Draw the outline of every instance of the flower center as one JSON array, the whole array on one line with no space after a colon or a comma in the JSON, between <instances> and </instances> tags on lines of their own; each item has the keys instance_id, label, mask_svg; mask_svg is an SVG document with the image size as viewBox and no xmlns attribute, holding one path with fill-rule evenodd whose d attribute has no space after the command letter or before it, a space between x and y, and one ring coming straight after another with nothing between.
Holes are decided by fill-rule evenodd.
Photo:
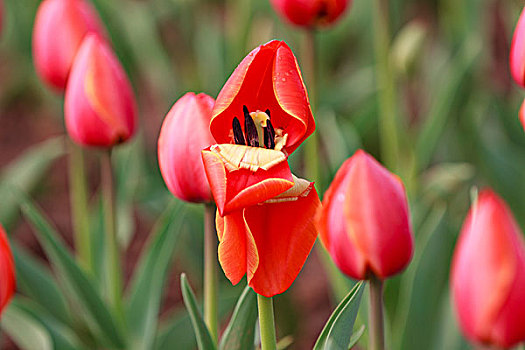
<instances>
[{"instance_id":1,"label":"flower center","mask_svg":"<svg viewBox=\"0 0 525 350\"><path fill-rule=\"evenodd\" d=\"M240 145L245 145L253 147L264 147L281 151L286 144L288 134L283 134L283 130L279 128L275 131L270 119L270 110L268 109L264 112L259 110L250 113L247 107L243 105L244 123L244 133L238 118L235 116L232 123L233 137L235 144Z\"/></svg>"}]
</instances>

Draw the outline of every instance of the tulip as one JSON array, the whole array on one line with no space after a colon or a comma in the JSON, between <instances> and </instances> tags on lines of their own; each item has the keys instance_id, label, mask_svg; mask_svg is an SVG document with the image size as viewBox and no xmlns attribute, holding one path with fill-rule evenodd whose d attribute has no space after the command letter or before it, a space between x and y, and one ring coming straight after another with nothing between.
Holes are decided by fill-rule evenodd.
<instances>
[{"instance_id":1,"label":"tulip","mask_svg":"<svg viewBox=\"0 0 525 350\"><path fill-rule=\"evenodd\" d=\"M520 108L519 114L519 118L523 128L524 128L525 131L525 99Z\"/></svg>"},{"instance_id":2,"label":"tulip","mask_svg":"<svg viewBox=\"0 0 525 350\"><path fill-rule=\"evenodd\" d=\"M0 225L0 314L5 307L8 303L13 295L15 291L16 282L15 277L15 266L14 261L10 247L8 239L3 228Z\"/></svg>"},{"instance_id":3,"label":"tulip","mask_svg":"<svg viewBox=\"0 0 525 350\"><path fill-rule=\"evenodd\" d=\"M318 223L321 240L338 267L347 275L355 279L365 280L373 276L382 280L398 273L404 269L410 261L413 253L413 238L411 230L407 200L403 184L398 177L391 173L366 152L359 150L341 166L324 197L322 210L319 212Z\"/></svg>"},{"instance_id":4,"label":"tulip","mask_svg":"<svg viewBox=\"0 0 525 350\"><path fill-rule=\"evenodd\" d=\"M187 93L176 102L164 120L158 142L158 154L160 170L169 190L179 199L190 202L209 202L213 201L201 158L201 150L212 145L214 141L209 129L209 124L214 103L214 99L206 94Z\"/></svg>"},{"instance_id":5,"label":"tulip","mask_svg":"<svg viewBox=\"0 0 525 350\"><path fill-rule=\"evenodd\" d=\"M133 91L125 73L118 60L106 42L97 35L89 33L85 38L80 48L72 68L65 95L65 119L67 131L72 139L79 144L85 146L110 147L126 141L135 134L136 122L136 110Z\"/></svg>"},{"instance_id":6,"label":"tulip","mask_svg":"<svg viewBox=\"0 0 525 350\"><path fill-rule=\"evenodd\" d=\"M276 197L259 204L245 208L223 217L217 215L217 230L220 243L218 252L219 260L227 278L235 285L247 274L248 285L258 294L269 297L279 294L287 290L296 278L311 250L317 236L314 220L315 213L320 205L313 183L294 177L294 184L292 188Z\"/></svg>"},{"instance_id":7,"label":"tulip","mask_svg":"<svg viewBox=\"0 0 525 350\"><path fill-rule=\"evenodd\" d=\"M315 129L315 125L308 98L301 74L298 67L297 61L290 48L283 41L272 41L253 50L238 66L226 83L217 98L212 114L210 128L213 136L218 143L234 143L233 124L234 118L243 116L243 106L247 106L248 114L266 111L275 133L270 141L275 142L274 148L282 151L287 155L293 152ZM265 124L266 117L259 113L260 122L256 121L256 127L260 127L259 122ZM262 136L259 143L263 144Z\"/></svg>"},{"instance_id":8,"label":"tulip","mask_svg":"<svg viewBox=\"0 0 525 350\"><path fill-rule=\"evenodd\" d=\"M516 27L513 38L511 46L510 59L510 67L512 75L516 83L525 89L525 6L521 14Z\"/></svg>"},{"instance_id":9,"label":"tulip","mask_svg":"<svg viewBox=\"0 0 525 350\"><path fill-rule=\"evenodd\" d=\"M310 28L320 26L325 26L330 25L337 21L343 13L347 7L351 4L352 0L271 0L271 3L277 13L278 13L292 23L298 26Z\"/></svg>"},{"instance_id":10,"label":"tulip","mask_svg":"<svg viewBox=\"0 0 525 350\"><path fill-rule=\"evenodd\" d=\"M33 34L33 53L37 72L43 81L60 91L65 89L70 70L77 52L86 33L93 32L103 35L104 30L97 13L88 1L84 0L43 0L39 6L36 17Z\"/></svg>"},{"instance_id":11,"label":"tulip","mask_svg":"<svg viewBox=\"0 0 525 350\"><path fill-rule=\"evenodd\" d=\"M525 254L525 245L522 234L509 209L503 200L490 190L485 190L480 194L476 204L472 207L463 226L453 257L451 272L451 287L460 325L467 338L476 343L503 348L509 348L525 340Z\"/></svg>"}]
</instances>

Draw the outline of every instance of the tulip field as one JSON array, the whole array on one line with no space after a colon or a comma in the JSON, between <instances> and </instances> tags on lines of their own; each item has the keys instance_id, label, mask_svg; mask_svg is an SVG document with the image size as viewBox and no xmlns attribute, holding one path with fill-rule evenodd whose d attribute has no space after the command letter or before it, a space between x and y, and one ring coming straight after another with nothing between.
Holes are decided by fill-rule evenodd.
<instances>
[{"instance_id":1,"label":"tulip field","mask_svg":"<svg viewBox=\"0 0 525 350\"><path fill-rule=\"evenodd\" d=\"M0 0L0 349L11 350L309 350L478 350L525 349L525 4L513 0Z\"/></svg>"}]
</instances>

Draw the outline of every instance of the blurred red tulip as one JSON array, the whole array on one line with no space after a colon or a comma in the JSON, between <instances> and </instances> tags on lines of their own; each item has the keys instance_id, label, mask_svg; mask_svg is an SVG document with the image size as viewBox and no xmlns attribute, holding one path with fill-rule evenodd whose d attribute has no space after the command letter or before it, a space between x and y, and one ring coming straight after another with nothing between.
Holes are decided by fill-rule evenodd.
<instances>
[{"instance_id":1,"label":"blurred red tulip","mask_svg":"<svg viewBox=\"0 0 525 350\"><path fill-rule=\"evenodd\" d=\"M510 348L525 339L525 245L521 232L510 211L502 199L489 189L481 193L476 204L472 207L462 229L454 254L451 271L451 287L460 324L466 337L474 342L497 347Z\"/></svg>"},{"instance_id":2,"label":"blurred red tulip","mask_svg":"<svg viewBox=\"0 0 525 350\"><path fill-rule=\"evenodd\" d=\"M95 32L101 35L105 32L95 10L87 0L43 0L39 7L37 13L33 31L33 54L37 71L43 81L60 90L64 90L73 61L84 37L89 32Z\"/></svg>"},{"instance_id":3,"label":"blurred red tulip","mask_svg":"<svg viewBox=\"0 0 525 350\"><path fill-rule=\"evenodd\" d=\"M164 120L158 142L158 159L161 172L168 189L179 199L190 202L209 202L213 200L202 162L201 155L201 150L212 145L214 141L209 129L209 124L214 103L214 99L206 94L187 93L176 102Z\"/></svg>"},{"instance_id":4,"label":"blurred red tulip","mask_svg":"<svg viewBox=\"0 0 525 350\"><path fill-rule=\"evenodd\" d=\"M519 118L523 128L524 128L525 131L525 100L524 100L520 108L519 114Z\"/></svg>"},{"instance_id":5,"label":"blurred red tulip","mask_svg":"<svg viewBox=\"0 0 525 350\"><path fill-rule=\"evenodd\" d=\"M279 150L283 150L287 155L293 152L315 129L315 125L306 90L294 55L289 47L283 41L272 41L253 50L238 66L224 86L217 98L212 117L210 128L213 136L218 143L233 143L232 121L236 117L242 117L242 109L245 105L250 112L268 111L276 136L280 143L276 145Z\"/></svg>"},{"instance_id":6,"label":"blurred red tulip","mask_svg":"<svg viewBox=\"0 0 525 350\"><path fill-rule=\"evenodd\" d=\"M521 14L516 27L515 30L512 42L510 56L510 66L512 75L517 84L525 88L525 6Z\"/></svg>"},{"instance_id":7,"label":"blurred red tulip","mask_svg":"<svg viewBox=\"0 0 525 350\"><path fill-rule=\"evenodd\" d=\"M338 267L347 275L355 279L368 279L371 273L383 280L402 271L410 262L413 252L413 238L411 230L407 200L403 184L398 177L392 174L366 152L359 150L342 165L324 197L322 209L319 213L318 221L321 240Z\"/></svg>"},{"instance_id":8,"label":"blurred red tulip","mask_svg":"<svg viewBox=\"0 0 525 350\"><path fill-rule=\"evenodd\" d=\"M320 204L318 196L311 182L294 177L294 185L291 189L272 199L258 205L251 206L222 217L217 215L217 229L220 243L218 253L221 265L227 277L233 284L237 284L246 273L249 286L258 294L269 297L279 294L287 290L296 278L307 258L314 244L317 234L314 222L314 216Z\"/></svg>"},{"instance_id":9,"label":"blurred red tulip","mask_svg":"<svg viewBox=\"0 0 525 350\"><path fill-rule=\"evenodd\" d=\"M15 266L14 261L8 239L2 226L0 226L0 314L15 292L16 281L15 276Z\"/></svg>"},{"instance_id":10,"label":"blurred red tulip","mask_svg":"<svg viewBox=\"0 0 525 350\"><path fill-rule=\"evenodd\" d=\"M324 26L332 24L338 20L348 6L351 4L352 0L271 0L271 3L276 11L282 16L292 23L299 26L311 28L311 27Z\"/></svg>"},{"instance_id":11,"label":"blurred red tulip","mask_svg":"<svg viewBox=\"0 0 525 350\"><path fill-rule=\"evenodd\" d=\"M88 34L85 38L74 61L65 94L65 119L68 132L71 138L80 145L88 146L109 147L124 142L134 135L136 124L136 108L132 89L125 73L118 60L106 42L95 34Z\"/></svg>"}]
</instances>

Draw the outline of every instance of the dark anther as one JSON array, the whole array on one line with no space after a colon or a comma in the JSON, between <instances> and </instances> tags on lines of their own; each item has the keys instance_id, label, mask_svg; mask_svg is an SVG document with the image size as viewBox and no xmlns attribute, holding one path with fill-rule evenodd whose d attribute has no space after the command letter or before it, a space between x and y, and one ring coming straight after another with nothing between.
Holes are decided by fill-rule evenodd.
<instances>
[{"instance_id":1,"label":"dark anther","mask_svg":"<svg viewBox=\"0 0 525 350\"><path fill-rule=\"evenodd\" d=\"M254 147L259 147L259 143L257 130L254 122L250 115L248 110L246 106L243 106L244 117L245 121L245 133L247 145Z\"/></svg>"},{"instance_id":2,"label":"dark anther","mask_svg":"<svg viewBox=\"0 0 525 350\"><path fill-rule=\"evenodd\" d=\"M246 145L242 129L239 121L237 117L234 117L232 124L234 138L235 144L240 145Z\"/></svg>"},{"instance_id":3,"label":"dark anther","mask_svg":"<svg viewBox=\"0 0 525 350\"><path fill-rule=\"evenodd\" d=\"M275 147L275 133L274 129L270 120L266 120L267 125L268 126L264 128L264 143L267 149L274 149ZM267 109L267 113L269 116L269 112Z\"/></svg>"}]
</instances>

